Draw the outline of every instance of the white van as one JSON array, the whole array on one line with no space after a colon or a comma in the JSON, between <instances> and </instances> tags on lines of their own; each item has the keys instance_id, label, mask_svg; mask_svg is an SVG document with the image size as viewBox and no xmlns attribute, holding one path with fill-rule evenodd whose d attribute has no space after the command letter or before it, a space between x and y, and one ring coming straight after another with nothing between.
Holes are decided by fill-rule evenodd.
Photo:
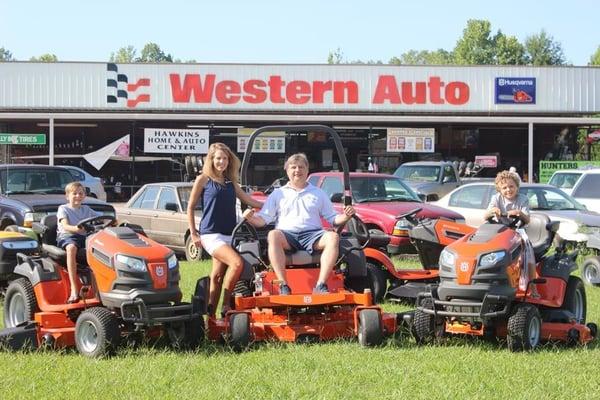
<instances>
[{"instance_id":1,"label":"white van","mask_svg":"<svg viewBox=\"0 0 600 400\"><path fill-rule=\"evenodd\" d=\"M586 206L588 210L600 212L600 168L592 169L560 170L555 172L550 179L549 184L557 187L573 197L580 203Z\"/></svg>"}]
</instances>

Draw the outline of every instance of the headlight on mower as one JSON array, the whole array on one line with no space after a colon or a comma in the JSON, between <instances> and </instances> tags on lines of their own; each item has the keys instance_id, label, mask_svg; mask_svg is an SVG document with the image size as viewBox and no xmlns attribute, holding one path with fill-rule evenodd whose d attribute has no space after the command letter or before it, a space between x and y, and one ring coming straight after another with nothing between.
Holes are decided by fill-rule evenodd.
<instances>
[{"instance_id":1,"label":"headlight on mower","mask_svg":"<svg viewBox=\"0 0 600 400\"><path fill-rule=\"evenodd\" d=\"M133 271L144 272L148 270L144 261L140 259L119 254L117 255L116 256L116 261L123 264L127 265L130 269L135 270Z\"/></svg>"},{"instance_id":2,"label":"headlight on mower","mask_svg":"<svg viewBox=\"0 0 600 400\"><path fill-rule=\"evenodd\" d=\"M450 251L446 249L445 249L441 252L440 257L440 264L443 265L451 267L455 267L455 262L456 258L455 254Z\"/></svg>"},{"instance_id":3,"label":"headlight on mower","mask_svg":"<svg viewBox=\"0 0 600 400\"><path fill-rule=\"evenodd\" d=\"M479 261L479 266L486 267L486 266L490 266L495 264L501 260L506 256L506 252L504 251L496 251L498 252L494 252L486 254L481 257Z\"/></svg>"},{"instance_id":4,"label":"headlight on mower","mask_svg":"<svg viewBox=\"0 0 600 400\"><path fill-rule=\"evenodd\" d=\"M177 258L175 254L172 254L167 260L168 268L169 270L173 269L177 267Z\"/></svg>"}]
</instances>

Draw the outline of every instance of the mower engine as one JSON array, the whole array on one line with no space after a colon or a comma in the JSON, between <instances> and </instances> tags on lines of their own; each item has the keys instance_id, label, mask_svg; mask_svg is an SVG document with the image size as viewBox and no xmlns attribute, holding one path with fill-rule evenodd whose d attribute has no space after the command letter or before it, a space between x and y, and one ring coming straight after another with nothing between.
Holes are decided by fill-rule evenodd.
<instances>
[{"instance_id":1,"label":"mower engine","mask_svg":"<svg viewBox=\"0 0 600 400\"><path fill-rule=\"evenodd\" d=\"M111 227L102 230L88 238L86 247L88 263L94 274L100 298L103 305L110 309L119 311L124 320L136 323L153 324L160 321L162 315L166 312L163 307L168 308L169 312L173 311L171 304L180 302L182 295L179 285L180 276L178 261L175 254L168 248L136 233L128 227ZM186 314L190 314L190 310L183 310Z\"/></svg>"}]
</instances>

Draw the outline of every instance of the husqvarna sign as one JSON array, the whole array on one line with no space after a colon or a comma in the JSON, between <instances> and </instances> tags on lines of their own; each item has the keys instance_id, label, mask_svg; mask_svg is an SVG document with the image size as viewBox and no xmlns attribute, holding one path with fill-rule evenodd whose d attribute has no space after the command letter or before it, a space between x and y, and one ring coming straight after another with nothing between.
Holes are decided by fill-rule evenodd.
<instances>
[{"instance_id":1,"label":"husqvarna sign","mask_svg":"<svg viewBox=\"0 0 600 400\"><path fill-rule=\"evenodd\" d=\"M0 111L28 110L75 111L94 110L136 112L150 111L219 112L281 112L404 113L591 113L600 112L600 68L586 67L476 66L311 65L173 64L56 63L0 62Z\"/></svg>"},{"instance_id":2,"label":"husqvarna sign","mask_svg":"<svg viewBox=\"0 0 600 400\"><path fill-rule=\"evenodd\" d=\"M532 77L503 77L495 79L495 104L536 104L536 78Z\"/></svg>"}]
</instances>

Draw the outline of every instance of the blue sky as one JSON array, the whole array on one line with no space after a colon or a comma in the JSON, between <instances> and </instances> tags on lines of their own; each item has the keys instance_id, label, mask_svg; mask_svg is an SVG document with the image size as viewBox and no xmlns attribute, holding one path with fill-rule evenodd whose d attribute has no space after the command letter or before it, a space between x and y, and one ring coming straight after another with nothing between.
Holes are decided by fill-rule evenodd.
<instances>
[{"instance_id":1,"label":"blue sky","mask_svg":"<svg viewBox=\"0 0 600 400\"><path fill-rule=\"evenodd\" d=\"M431 0L403 1L306 0L298 1L222 0L210 2L189 0L158 1L154 0L54 0L0 0L0 46L10 50L15 58L23 60L46 53L54 53L62 61L106 61L118 48L132 45L139 51L147 42L156 42L166 52L183 61L193 59L199 62L254 63L326 63L328 52L340 48L347 60L380 60L384 62L411 49L422 50L453 49L469 19L485 19L491 21L493 33L499 29L507 35L515 35L522 43L527 36L538 33L543 29L562 45L567 61L576 65L586 65L600 43L600 34L597 27L600 5L598 0L490 1L435 1Z\"/></svg>"}]
</instances>

